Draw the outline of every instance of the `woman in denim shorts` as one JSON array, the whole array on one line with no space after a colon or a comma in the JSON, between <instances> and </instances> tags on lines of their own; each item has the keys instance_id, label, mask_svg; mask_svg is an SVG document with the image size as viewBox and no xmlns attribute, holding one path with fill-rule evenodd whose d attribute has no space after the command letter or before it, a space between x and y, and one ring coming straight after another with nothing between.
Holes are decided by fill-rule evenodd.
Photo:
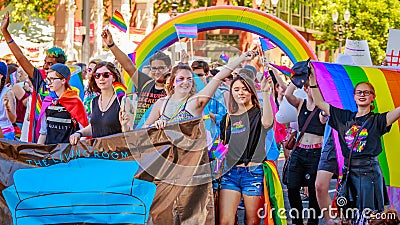
<instances>
[{"instance_id":1,"label":"woman in denim shorts","mask_svg":"<svg viewBox=\"0 0 400 225\"><path fill-rule=\"evenodd\" d=\"M219 212L220 224L235 224L236 211L242 197L244 200L247 224L260 224L260 217L258 214L263 207L264 202L263 191L263 181L264 175L262 167L262 163L266 157L266 153L264 149L267 131L272 126L273 122L272 110L270 105L267 81L264 78L261 86L264 103L264 107L261 109L257 96L254 81L244 73L240 73L232 82L230 88L230 99L228 107L229 112L221 121L221 137L225 142L229 144L224 171L224 174L221 179L219 207Z\"/></svg>"}]
</instances>

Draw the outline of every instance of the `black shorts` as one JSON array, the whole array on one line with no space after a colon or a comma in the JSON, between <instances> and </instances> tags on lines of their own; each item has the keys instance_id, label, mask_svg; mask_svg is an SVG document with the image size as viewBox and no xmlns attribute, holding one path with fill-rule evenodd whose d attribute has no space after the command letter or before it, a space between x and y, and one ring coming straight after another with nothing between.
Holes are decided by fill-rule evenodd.
<instances>
[{"instance_id":1,"label":"black shorts","mask_svg":"<svg viewBox=\"0 0 400 225\"><path fill-rule=\"evenodd\" d=\"M330 172L337 176L338 176L338 167L336 153L336 149L334 143L333 135L329 135L327 142L325 144L322 149L321 156L318 167L318 170L322 170Z\"/></svg>"}]
</instances>

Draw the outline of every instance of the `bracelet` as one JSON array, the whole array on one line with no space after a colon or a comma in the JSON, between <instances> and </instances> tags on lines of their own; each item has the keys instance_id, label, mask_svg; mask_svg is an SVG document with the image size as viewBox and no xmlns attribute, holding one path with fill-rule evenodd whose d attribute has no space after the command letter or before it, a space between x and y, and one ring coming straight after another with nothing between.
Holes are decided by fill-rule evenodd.
<instances>
[{"instance_id":1,"label":"bracelet","mask_svg":"<svg viewBox=\"0 0 400 225\"><path fill-rule=\"evenodd\" d=\"M318 85L317 84L315 85L308 86L311 88L318 88Z\"/></svg>"},{"instance_id":2,"label":"bracelet","mask_svg":"<svg viewBox=\"0 0 400 225\"><path fill-rule=\"evenodd\" d=\"M75 133L80 135L81 138L83 136L82 132L76 131Z\"/></svg>"},{"instance_id":3,"label":"bracelet","mask_svg":"<svg viewBox=\"0 0 400 225\"><path fill-rule=\"evenodd\" d=\"M12 38L11 40L6 43L9 44L10 44L14 42L14 40Z\"/></svg>"},{"instance_id":4,"label":"bracelet","mask_svg":"<svg viewBox=\"0 0 400 225\"><path fill-rule=\"evenodd\" d=\"M231 68L227 65L223 65L223 68L226 68L232 71L233 71L235 70Z\"/></svg>"},{"instance_id":5,"label":"bracelet","mask_svg":"<svg viewBox=\"0 0 400 225\"><path fill-rule=\"evenodd\" d=\"M108 48L110 48L114 46L115 45L114 41L113 43L109 45L107 43Z\"/></svg>"}]
</instances>

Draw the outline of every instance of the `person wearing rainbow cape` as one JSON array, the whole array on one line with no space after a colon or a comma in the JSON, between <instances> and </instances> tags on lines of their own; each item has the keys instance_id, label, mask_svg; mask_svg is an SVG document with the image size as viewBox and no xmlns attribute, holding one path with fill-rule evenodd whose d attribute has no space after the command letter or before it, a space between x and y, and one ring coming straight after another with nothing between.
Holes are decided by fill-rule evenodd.
<instances>
[{"instance_id":1,"label":"person wearing rainbow cape","mask_svg":"<svg viewBox=\"0 0 400 225\"><path fill-rule=\"evenodd\" d=\"M362 215L365 213L373 211L383 212L387 198L381 170L377 157L382 151L381 136L390 131L392 124L400 118L400 106L391 111L382 113L373 113L373 102L376 96L375 89L371 83L367 82L360 82L354 86L354 99L357 107L357 111L353 112L349 110L336 108L324 101L318 86L314 72L313 66L311 66L310 85L315 103L326 114L330 117L328 124L338 132L340 145L344 159L343 173L343 177L346 181L351 198L347 199L349 207L358 209L360 213L356 219L351 215L343 215L349 219L358 220L370 215ZM350 157L350 170L347 166L349 162ZM359 133L359 128L364 127ZM353 140L357 138L353 144Z\"/></svg>"},{"instance_id":2,"label":"person wearing rainbow cape","mask_svg":"<svg viewBox=\"0 0 400 225\"><path fill-rule=\"evenodd\" d=\"M106 136L131 130L133 127L134 115L133 104L121 89L123 89L121 82L121 75L119 71L113 63L104 61L97 64L90 79L89 84L90 89L101 94L92 100L91 109L92 114L89 125L82 129L81 129L70 136L70 143L75 146L82 137L92 136L94 138Z\"/></svg>"},{"instance_id":3,"label":"person wearing rainbow cape","mask_svg":"<svg viewBox=\"0 0 400 225\"><path fill-rule=\"evenodd\" d=\"M39 144L49 144L68 143L70 134L74 133L80 127L89 125L83 104L78 95L76 90L74 90L69 86L68 82L70 75L70 70L65 64L57 63L50 67L50 69L45 80L51 92L43 100L42 107L39 116L39 122L36 132L40 134L38 141Z\"/></svg>"}]
</instances>

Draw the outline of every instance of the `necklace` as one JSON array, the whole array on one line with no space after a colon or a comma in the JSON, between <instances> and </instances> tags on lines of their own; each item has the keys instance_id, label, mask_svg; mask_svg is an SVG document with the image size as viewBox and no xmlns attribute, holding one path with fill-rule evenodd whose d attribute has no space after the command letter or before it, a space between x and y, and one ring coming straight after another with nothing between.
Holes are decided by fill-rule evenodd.
<instances>
[{"instance_id":1,"label":"necklace","mask_svg":"<svg viewBox=\"0 0 400 225\"><path fill-rule=\"evenodd\" d=\"M102 106L103 101L102 99L102 95L100 95L100 101L99 108L102 113L101 115L104 116L104 114L106 110L104 110L104 108ZM115 93L115 91L112 96L110 98L105 108L106 109L108 109L109 105L110 105L111 101L112 100Z\"/></svg>"}]
</instances>

